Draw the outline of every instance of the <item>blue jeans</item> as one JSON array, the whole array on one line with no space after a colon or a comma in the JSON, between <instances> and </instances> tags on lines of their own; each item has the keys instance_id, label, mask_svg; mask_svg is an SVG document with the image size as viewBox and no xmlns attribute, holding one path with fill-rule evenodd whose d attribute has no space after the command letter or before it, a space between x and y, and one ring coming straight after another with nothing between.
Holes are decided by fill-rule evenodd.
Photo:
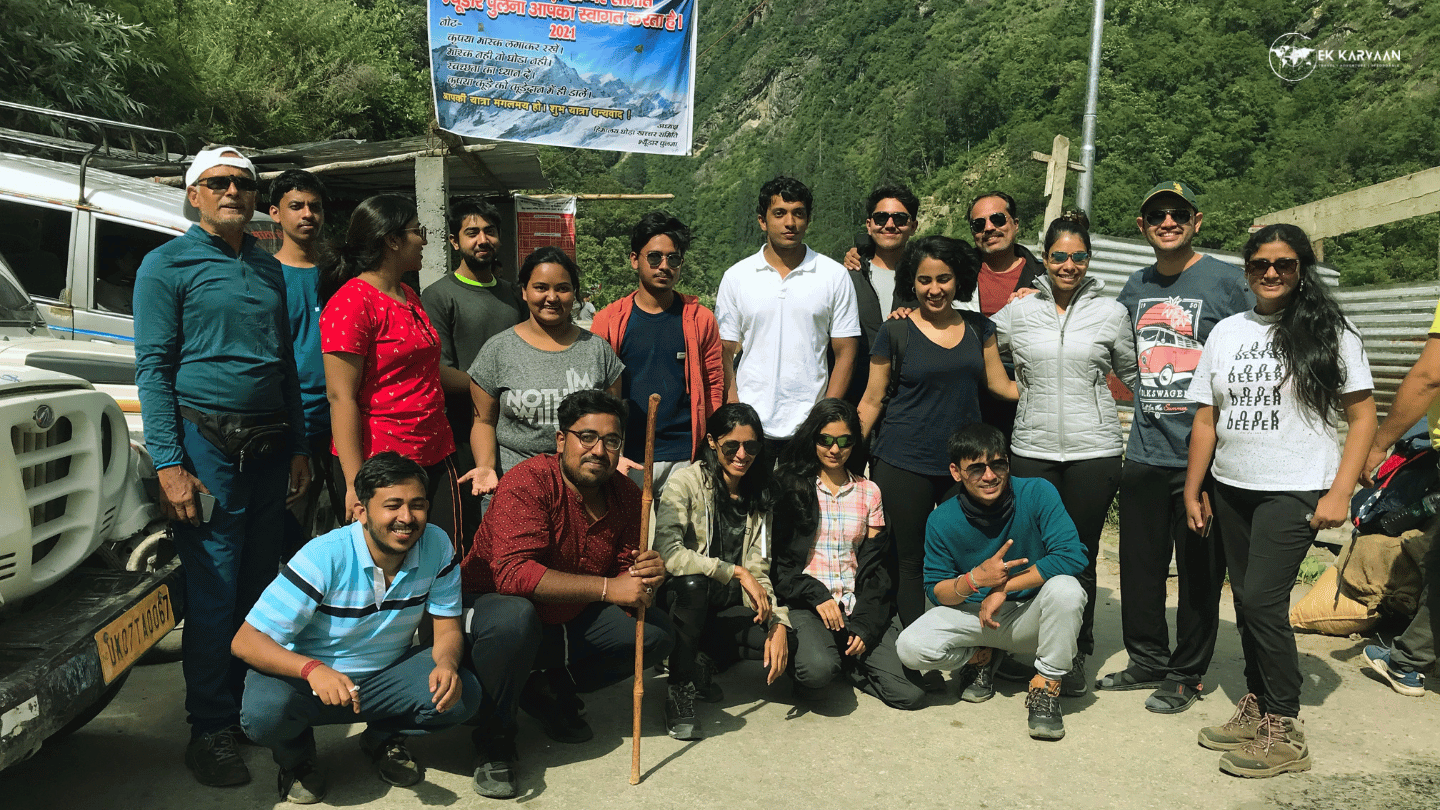
<instances>
[{"instance_id":1,"label":"blue jeans","mask_svg":"<svg viewBox=\"0 0 1440 810\"><path fill-rule=\"evenodd\" d=\"M185 575L186 616L182 642L187 716L194 736L220 731L238 722L246 666L230 654L231 641L254 603L278 572L291 455L282 451L262 460L248 460L244 470L202 436L192 422L181 420L185 468L199 479L218 500L209 522L196 526L178 522L174 524L175 544Z\"/></svg>"},{"instance_id":2,"label":"blue jeans","mask_svg":"<svg viewBox=\"0 0 1440 810\"><path fill-rule=\"evenodd\" d=\"M277 677L251 670L246 679L241 727L254 743L271 749L276 764L287 770L314 756L315 748L313 726L367 722L369 727L363 733L367 743L376 744L395 735L419 735L449 728L470 718L481 703L481 689L474 675L461 668L462 696L447 712L436 712L428 680L434 664L430 648L413 648L388 667L372 674L350 678L358 688L361 710L358 714L348 706L330 706L323 703L306 681L296 678Z\"/></svg>"}]
</instances>

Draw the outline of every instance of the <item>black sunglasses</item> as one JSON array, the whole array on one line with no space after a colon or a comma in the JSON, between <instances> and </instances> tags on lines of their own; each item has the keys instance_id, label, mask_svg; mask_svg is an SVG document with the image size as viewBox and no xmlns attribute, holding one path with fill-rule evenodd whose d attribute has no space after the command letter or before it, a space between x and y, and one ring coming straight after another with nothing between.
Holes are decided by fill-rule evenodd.
<instances>
[{"instance_id":1,"label":"black sunglasses","mask_svg":"<svg viewBox=\"0 0 1440 810\"><path fill-rule=\"evenodd\" d=\"M1245 263L1245 273L1250 276L1263 277L1272 266L1279 276L1290 276L1298 273L1299 265L1299 259L1291 257L1284 257L1273 260L1258 258L1251 259Z\"/></svg>"},{"instance_id":2,"label":"black sunglasses","mask_svg":"<svg viewBox=\"0 0 1440 810\"><path fill-rule=\"evenodd\" d=\"M1191 220L1193 212L1189 209L1154 209L1144 214L1144 221L1151 226L1158 226L1164 223L1167 216L1178 225L1187 225Z\"/></svg>"},{"instance_id":3,"label":"black sunglasses","mask_svg":"<svg viewBox=\"0 0 1440 810\"><path fill-rule=\"evenodd\" d=\"M718 446L721 453L727 457L733 457L742 446L747 454L753 457L758 455L763 445L759 440L748 440L743 442L735 440L731 440L720 443Z\"/></svg>"},{"instance_id":4,"label":"black sunglasses","mask_svg":"<svg viewBox=\"0 0 1440 810\"><path fill-rule=\"evenodd\" d=\"M972 229L972 233L980 233L986 230L986 225L987 219L990 224L997 228L1003 227L1009 222L1009 218L1005 212L995 212L988 216L988 218L975 218L970 220L970 224Z\"/></svg>"},{"instance_id":5,"label":"black sunglasses","mask_svg":"<svg viewBox=\"0 0 1440 810\"><path fill-rule=\"evenodd\" d=\"M979 482L983 477L987 467L998 476L1007 475L1010 469L1010 462L1006 459L998 459L985 463L977 463L967 466L963 471L964 476L971 482Z\"/></svg>"},{"instance_id":6,"label":"black sunglasses","mask_svg":"<svg viewBox=\"0 0 1440 810\"><path fill-rule=\"evenodd\" d=\"M892 220L897 228L904 228L909 224L911 217L907 212L888 212L880 211L872 214L869 218L877 227L885 227L887 223Z\"/></svg>"},{"instance_id":7,"label":"black sunglasses","mask_svg":"<svg viewBox=\"0 0 1440 810\"><path fill-rule=\"evenodd\" d=\"M1091 254L1087 251L1075 251L1071 252L1057 251L1052 251L1049 255L1050 260L1057 265L1064 264L1067 260L1072 261L1077 265L1087 264Z\"/></svg>"},{"instance_id":8,"label":"black sunglasses","mask_svg":"<svg viewBox=\"0 0 1440 810\"><path fill-rule=\"evenodd\" d=\"M663 253L659 251L651 251L643 255L650 268L655 269L661 266L662 260L666 262L671 269L678 268L683 264L684 258L682 254L674 252L670 253Z\"/></svg>"},{"instance_id":9,"label":"black sunglasses","mask_svg":"<svg viewBox=\"0 0 1440 810\"><path fill-rule=\"evenodd\" d=\"M819 434L816 438L816 445L827 448L834 446L842 448L848 448L853 444L854 440L853 435L847 434L837 436L833 436L825 434Z\"/></svg>"},{"instance_id":10,"label":"black sunglasses","mask_svg":"<svg viewBox=\"0 0 1440 810\"><path fill-rule=\"evenodd\" d=\"M197 181L196 185L203 186L212 191L221 192L228 190L232 182L240 192L253 192L258 190L258 182L248 175L224 175L204 178Z\"/></svg>"}]
</instances>

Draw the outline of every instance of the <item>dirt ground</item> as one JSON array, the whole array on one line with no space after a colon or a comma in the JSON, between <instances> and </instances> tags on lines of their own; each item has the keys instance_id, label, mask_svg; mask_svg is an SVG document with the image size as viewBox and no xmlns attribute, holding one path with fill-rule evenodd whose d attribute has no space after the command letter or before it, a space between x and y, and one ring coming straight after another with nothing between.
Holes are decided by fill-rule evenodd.
<instances>
[{"instance_id":1,"label":"dirt ground","mask_svg":"<svg viewBox=\"0 0 1440 810\"><path fill-rule=\"evenodd\" d=\"M1026 733L1023 685L1002 682L998 698L979 705L960 703L952 689L918 712L901 713L847 687L833 686L811 710L795 708L787 680L766 688L757 664L742 664L719 677L727 696L721 705L699 704L708 739L685 743L667 738L660 719L664 679L647 677L641 784L629 786L631 685L628 681L586 698L595 740L577 747L552 743L522 714L520 803L536 808L941 808L1173 808L1346 810L1440 808L1440 696L1401 697L1363 669L1359 652L1368 639L1300 636L1301 665L1307 679L1301 702L1315 767L1310 772L1263 780L1239 779L1218 771L1217 755L1195 744L1199 727L1225 722L1244 690L1240 649L1227 591L1219 642L1202 700L1188 712L1167 717L1143 710L1144 692L1103 693L1063 701L1068 736L1056 743L1033 742ZM243 749L255 779L248 786L220 789L197 786L182 764L186 733L179 663L139 667L115 703L89 726L0 775L0 808L223 810L276 806L275 770L266 750ZM475 795L470 786L472 750L465 729L420 739L411 749L428 768L427 780L413 789L390 788L374 777L352 739L359 727L331 727L319 734L321 762L331 778L329 805L366 808L475 807L499 804ZM1118 575L1111 555L1102 559L1093 676L1125 665L1120 635Z\"/></svg>"}]
</instances>

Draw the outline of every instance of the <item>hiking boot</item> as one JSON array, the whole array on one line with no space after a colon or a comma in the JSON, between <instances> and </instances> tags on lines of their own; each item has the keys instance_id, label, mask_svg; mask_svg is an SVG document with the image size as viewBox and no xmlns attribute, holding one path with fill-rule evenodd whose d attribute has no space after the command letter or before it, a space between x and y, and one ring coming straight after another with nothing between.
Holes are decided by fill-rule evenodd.
<instances>
[{"instance_id":1,"label":"hiking boot","mask_svg":"<svg viewBox=\"0 0 1440 810\"><path fill-rule=\"evenodd\" d=\"M200 784L208 786L231 786L247 784L251 778L250 772L239 754L237 744L229 728L216 732L195 737L188 744L185 755L185 764Z\"/></svg>"},{"instance_id":2,"label":"hiking boot","mask_svg":"<svg viewBox=\"0 0 1440 810\"><path fill-rule=\"evenodd\" d=\"M1144 706L1149 711L1165 714L1174 714L1186 711L1198 700L1203 690L1203 683L1193 686L1176 681L1167 680L1146 699Z\"/></svg>"},{"instance_id":3,"label":"hiking boot","mask_svg":"<svg viewBox=\"0 0 1440 810\"><path fill-rule=\"evenodd\" d=\"M694 680L694 684L696 691L696 699L708 703L717 703L724 700L724 692L721 686L713 680L718 673L718 667L713 660L702 651L696 655L696 668Z\"/></svg>"},{"instance_id":4,"label":"hiking boot","mask_svg":"<svg viewBox=\"0 0 1440 810\"><path fill-rule=\"evenodd\" d=\"M696 717L695 701L697 692L695 683L669 684L664 710L667 732L671 737L680 740L698 740L703 738L703 733Z\"/></svg>"},{"instance_id":5,"label":"hiking boot","mask_svg":"<svg viewBox=\"0 0 1440 810\"><path fill-rule=\"evenodd\" d=\"M1028 683L1036 673L1033 665L1024 663L1016 659L1010 652L1006 652L1001 656L1001 660L995 672L995 677L1008 682L1021 683Z\"/></svg>"},{"instance_id":6,"label":"hiking boot","mask_svg":"<svg viewBox=\"0 0 1440 810\"><path fill-rule=\"evenodd\" d=\"M961 669L957 679L961 699L967 702L976 703L984 702L995 696L994 674L1002 659L998 651L987 648L978 648L968 663Z\"/></svg>"},{"instance_id":7,"label":"hiking boot","mask_svg":"<svg viewBox=\"0 0 1440 810\"><path fill-rule=\"evenodd\" d=\"M1061 681L1049 679L1038 673L1031 679L1025 703L1028 713L1028 722L1029 734L1033 739L1046 740L1058 740L1063 738L1065 734L1062 713L1059 702L1061 691Z\"/></svg>"},{"instance_id":8,"label":"hiking boot","mask_svg":"<svg viewBox=\"0 0 1440 810\"><path fill-rule=\"evenodd\" d=\"M1072 660L1072 667L1061 679L1061 695L1067 697L1081 697L1089 692L1089 683L1085 666L1087 655L1078 651Z\"/></svg>"},{"instance_id":9,"label":"hiking boot","mask_svg":"<svg viewBox=\"0 0 1440 810\"><path fill-rule=\"evenodd\" d=\"M278 773L277 787L280 801L287 801L297 804L314 804L323 800L328 790L327 780L323 772L318 769L315 759L311 757L290 769L281 768Z\"/></svg>"},{"instance_id":10,"label":"hiking boot","mask_svg":"<svg viewBox=\"0 0 1440 810\"><path fill-rule=\"evenodd\" d=\"M514 731L491 733L481 727L472 732L472 739L476 752L475 767L472 780L472 786L476 793L489 798L504 799L514 798L519 793L515 762L519 760L514 741Z\"/></svg>"},{"instance_id":11,"label":"hiking boot","mask_svg":"<svg viewBox=\"0 0 1440 810\"><path fill-rule=\"evenodd\" d=\"M583 705L571 686L568 692L562 693L569 681L568 674L554 674L550 671L532 673L522 691L519 701L520 708L540 722L546 735L556 742L572 744L582 743L593 739L594 731L581 716L579 707Z\"/></svg>"},{"instance_id":12,"label":"hiking boot","mask_svg":"<svg viewBox=\"0 0 1440 810\"><path fill-rule=\"evenodd\" d=\"M418 783L424 778L424 768L414 761L401 735L393 735L377 743L371 742L368 734L362 734L359 739L360 748L372 762L380 779L390 785L400 787L409 787Z\"/></svg>"},{"instance_id":13,"label":"hiking boot","mask_svg":"<svg viewBox=\"0 0 1440 810\"><path fill-rule=\"evenodd\" d=\"M1210 750L1227 751L1240 748L1254 739L1262 716L1259 710L1257 698L1252 694L1247 694L1237 704L1234 716L1223 725L1202 728L1198 736L1198 741L1201 746Z\"/></svg>"},{"instance_id":14,"label":"hiking boot","mask_svg":"<svg viewBox=\"0 0 1440 810\"><path fill-rule=\"evenodd\" d=\"M1302 772L1312 768L1302 722L1296 718L1283 717L1275 714L1265 714L1260 721L1255 738L1237 749L1224 753L1220 758L1220 770L1234 775L1258 778L1269 777L1288 772Z\"/></svg>"},{"instance_id":15,"label":"hiking boot","mask_svg":"<svg viewBox=\"0 0 1440 810\"><path fill-rule=\"evenodd\" d=\"M1396 692L1404 696L1419 697L1425 695L1424 675L1418 671L1391 661L1391 649L1378 645L1366 645L1362 651L1362 656L1374 671L1383 677Z\"/></svg>"}]
</instances>

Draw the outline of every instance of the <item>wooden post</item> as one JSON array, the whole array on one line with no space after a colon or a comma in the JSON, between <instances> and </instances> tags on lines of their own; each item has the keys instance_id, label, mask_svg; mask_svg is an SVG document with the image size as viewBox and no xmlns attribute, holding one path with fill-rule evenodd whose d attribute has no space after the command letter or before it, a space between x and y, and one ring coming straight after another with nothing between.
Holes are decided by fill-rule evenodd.
<instances>
[{"instance_id":1,"label":"wooden post","mask_svg":"<svg viewBox=\"0 0 1440 810\"><path fill-rule=\"evenodd\" d=\"M1315 239L1311 244L1313 252L1314 251L1317 262L1324 262L1324 238L1319 239Z\"/></svg>"},{"instance_id":2,"label":"wooden post","mask_svg":"<svg viewBox=\"0 0 1440 810\"><path fill-rule=\"evenodd\" d=\"M1068 161L1070 142L1067 137L1057 134L1053 140L1051 153L1032 152L1032 159L1048 164L1044 189L1047 203L1044 219L1040 224L1039 230L1041 239L1050 222L1059 217L1063 210L1064 196L1068 171L1085 172L1084 164Z\"/></svg>"}]
</instances>

